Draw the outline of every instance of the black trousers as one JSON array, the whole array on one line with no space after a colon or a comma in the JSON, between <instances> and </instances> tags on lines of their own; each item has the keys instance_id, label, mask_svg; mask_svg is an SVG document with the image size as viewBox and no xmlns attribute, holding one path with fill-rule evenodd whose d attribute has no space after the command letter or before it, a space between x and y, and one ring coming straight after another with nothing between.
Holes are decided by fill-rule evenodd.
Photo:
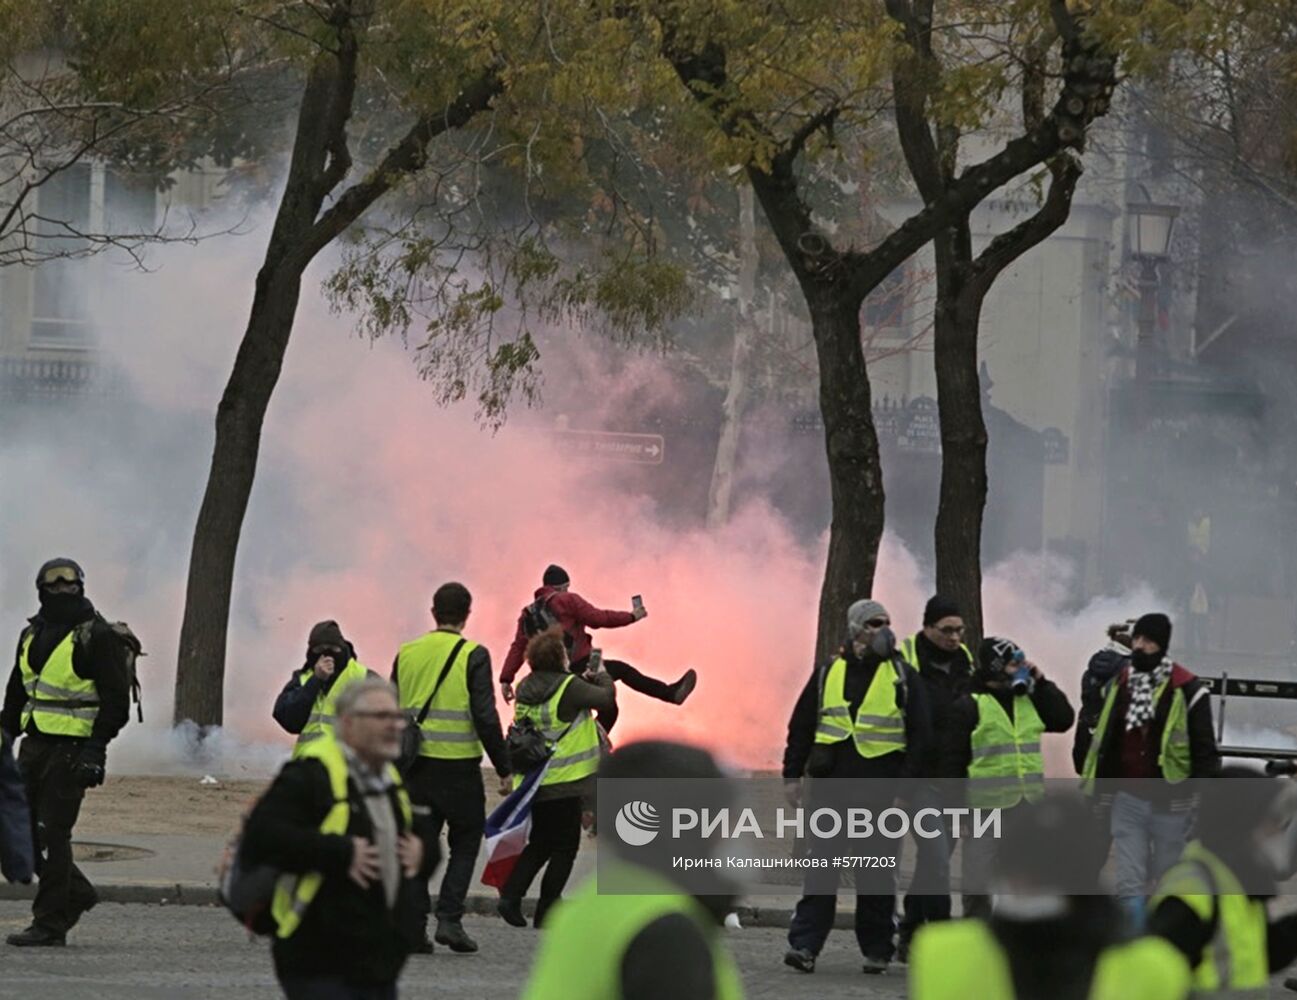
<instances>
[{"instance_id":1,"label":"black trousers","mask_svg":"<svg viewBox=\"0 0 1297 1000\"><path fill-rule=\"evenodd\" d=\"M446 828L449 853L435 910L438 920L459 921L464 916L465 904L485 827L485 792L480 761L453 761L420 757L405 780L412 804L428 811L415 819L427 839L436 840ZM422 920L415 939L420 941L426 933L428 918L433 909L427 882L420 881L416 889L417 899L416 908Z\"/></svg>"},{"instance_id":2,"label":"black trousers","mask_svg":"<svg viewBox=\"0 0 1297 1000\"><path fill-rule=\"evenodd\" d=\"M576 796L535 802L532 811L532 823L528 842L501 892L502 897L519 900L524 897L541 868L545 868L535 920L539 926L546 911L561 898L563 890L570 876L580 844L582 809L582 800Z\"/></svg>"},{"instance_id":3,"label":"black trousers","mask_svg":"<svg viewBox=\"0 0 1297 1000\"><path fill-rule=\"evenodd\" d=\"M29 735L22 740L19 755L19 767L23 777L32 817L33 835L37 850L36 869L39 880L38 891L33 903L33 925L53 933L65 934L98 899L93 886L73 862L71 840L85 792L72 778L72 768L80 749L80 741L50 739Z\"/></svg>"},{"instance_id":4,"label":"black trousers","mask_svg":"<svg viewBox=\"0 0 1297 1000\"><path fill-rule=\"evenodd\" d=\"M675 685L647 676L624 661L604 659L603 667L612 679L639 693L662 701L674 701ZM614 707L600 712L600 719L606 730L610 732L618 716L618 708ZM569 668L571 672L578 675L584 672L588 664L588 656L571 664Z\"/></svg>"}]
</instances>

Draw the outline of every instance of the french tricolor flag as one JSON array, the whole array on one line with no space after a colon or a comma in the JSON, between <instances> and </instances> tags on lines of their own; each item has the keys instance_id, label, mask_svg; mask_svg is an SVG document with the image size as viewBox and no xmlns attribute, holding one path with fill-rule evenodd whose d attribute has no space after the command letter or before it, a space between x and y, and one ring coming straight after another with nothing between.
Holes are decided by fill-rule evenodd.
<instances>
[{"instance_id":1,"label":"french tricolor flag","mask_svg":"<svg viewBox=\"0 0 1297 1000\"><path fill-rule=\"evenodd\" d=\"M550 764L548 760L544 764L526 775L520 785L501 801L487 818L485 828L487 859L481 879L482 884L502 889L527 843L531 824L531 803Z\"/></svg>"}]
</instances>

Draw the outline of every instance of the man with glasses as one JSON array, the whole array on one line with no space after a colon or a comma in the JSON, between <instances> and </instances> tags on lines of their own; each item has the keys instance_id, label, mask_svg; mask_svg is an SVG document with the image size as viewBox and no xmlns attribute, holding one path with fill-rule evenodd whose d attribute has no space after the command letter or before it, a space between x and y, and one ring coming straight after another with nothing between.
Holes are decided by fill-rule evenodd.
<instances>
[{"instance_id":1,"label":"man with glasses","mask_svg":"<svg viewBox=\"0 0 1297 1000\"><path fill-rule=\"evenodd\" d=\"M276 975L288 1000L396 1000L396 982L413 943L405 932L418 905L417 886L428 878L438 859L436 840L421 838L414 829L411 803L393 763L399 755L406 720L390 682L370 676L344 689L336 700L337 730L309 743L300 756L286 764L249 816L243 833L240 863L250 870L264 864L292 877L279 879L270 910L277 926L272 949Z\"/></svg>"},{"instance_id":2,"label":"man with glasses","mask_svg":"<svg viewBox=\"0 0 1297 1000\"><path fill-rule=\"evenodd\" d=\"M835 799L833 806L841 810L849 798L849 806L869 809L876 815L893 804L901 777L912 777L915 763L924 760L932 734L923 684L897 652L887 609L875 600L860 600L849 606L847 618L847 641L831 663L817 667L806 684L790 718L783 768L786 798L795 806L802 802L802 775L817 779L865 779L856 781L813 783L807 814ZM856 869L855 932L867 975L885 972L894 953L895 871L890 868ZM833 925L840 871L832 867L808 869L801 898L791 920L785 964L801 972L811 973ZM810 849L815 856L891 854L895 849L893 841L851 840L850 847L818 837Z\"/></svg>"},{"instance_id":3,"label":"man with glasses","mask_svg":"<svg viewBox=\"0 0 1297 1000\"><path fill-rule=\"evenodd\" d=\"M300 757L310 743L332 733L336 723L336 700L347 687L374 675L357 661L354 647L344 636L335 620L327 620L316 624L309 633L305 664L295 671L276 701L271 715L287 732L298 735L292 757Z\"/></svg>"},{"instance_id":4,"label":"man with glasses","mask_svg":"<svg viewBox=\"0 0 1297 1000\"><path fill-rule=\"evenodd\" d=\"M27 929L6 937L13 946L64 946L67 933L98 900L94 888L73 862L71 839L86 789L104 784L107 746L129 719L131 680L126 649L109 623L99 616L85 594L82 567L68 558L46 561L35 577L40 608L21 633L0 716L0 729L10 741L22 735L18 761L24 782L37 844L38 891L33 904L33 922Z\"/></svg>"},{"instance_id":5,"label":"man with glasses","mask_svg":"<svg viewBox=\"0 0 1297 1000\"><path fill-rule=\"evenodd\" d=\"M900 643L900 654L918 674L925 690L935 734L944 733L956 702L970 691L973 672L973 656L964 642L965 625L956 602L941 595L933 595L925 605L922 630ZM951 918L950 861L956 842L948 822L939 827L941 836L932 838L915 836L916 855L914 876L904 901L904 914L900 928L897 959L906 963L912 937L923 924ZM917 774L932 781L961 777L940 768L935 739L925 760L919 763ZM914 809L943 808L937 784L916 789Z\"/></svg>"}]
</instances>

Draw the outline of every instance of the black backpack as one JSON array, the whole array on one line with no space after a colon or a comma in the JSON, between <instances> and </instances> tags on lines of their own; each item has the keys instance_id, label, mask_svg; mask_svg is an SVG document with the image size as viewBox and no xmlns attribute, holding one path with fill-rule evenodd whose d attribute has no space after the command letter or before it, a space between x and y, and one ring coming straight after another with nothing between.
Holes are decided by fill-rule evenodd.
<instances>
[{"instance_id":1,"label":"black backpack","mask_svg":"<svg viewBox=\"0 0 1297 1000\"><path fill-rule=\"evenodd\" d=\"M135 705L138 721L143 724L141 687L138 677L136 664L139 657L146 655L138 638L125 622L111 622L97 614L93 618L76 626L74 633L74 641L79 645L88 648L91 642L94 628L97 623L106 627L121 647L128 676L132 699Z\"/></svg>"},{"instance_id":2,"label":"black backpack","mask_svg":"<svg viewBox=\"0 0 1297 1000\"><path fill-rule=\"evenodd\" d=\"M549 602L555 594L551 593L524 607L520 616L520 622L523 632L529 639L556 626L561 626L560 618L549 607ZM573 638L564 631L564 642L570 654L573 647Z\"/></svg>"}]
</instances>

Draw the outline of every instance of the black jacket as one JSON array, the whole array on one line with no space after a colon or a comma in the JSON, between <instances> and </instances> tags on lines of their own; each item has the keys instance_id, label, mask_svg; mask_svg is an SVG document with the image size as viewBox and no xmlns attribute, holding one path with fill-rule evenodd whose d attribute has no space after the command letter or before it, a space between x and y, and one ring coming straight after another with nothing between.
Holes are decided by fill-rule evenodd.
<instances>
[{"instance_id":1,"label":"black jacket","mask_svg":"<svg viewBox=\"0 0 1297 1000\"><path fill-rule=\"evenodd\" d=\"M286 939L274 938L273 950L276 971L281 979L315 976L338 976L357 984L384 984L396 981L411 948L410 928L418 924L417 879L403 879L394 909L388 910L381 883L362 889L348 878L353 849L350 837L374 837L368 812L353 780L348 783L350 820L346 835L324 835L318 828L333 804L328 772L320 761L308 758L287 763L249 816L242 835L240 863L248 868L266 864L291 873L321 872L324 881L295 933ZM424 838L424 881L440 861L438 841ZM400 826L406 827L393 793L393 806Z\"/></svg>"},{"instance_id":2,"label":"black jacket","mask_svg":"<svg viewBox=\"0 0 1297 1000\"><path fill-rule=\"evenodd\" d=\"M932 741L918 772L920 776L931 778L954 778L962 776L943 771L940 762L942 754L940 735L946 731L956 702L971 690L973 673L972 666L967 653L961 648L949 653L938 648L921 631L915 636L914 647L919 664L919 676L924 687L932 724L932 731L938 737Z\"/></svg>"},{"instance_id":3,"label":"black jacket","mask_svg":"<svg viewBox=\"0 0 1297 1000\"><path fill-rule=\"evenodd\" d=\"M789 721L782 773L786 781L798 780L804 775L813 751L827 756L824 769L816 767L818 777L914 777L928 753L932 738L931 723L925 689L916 672L897 655L892 663L902 677L897 696L904 714L907 745L905 751L866 759L856 751L853 739L817 748L814 739L819 720L820 689L831 663L816 667L799 696ZM847 664L844 692L853 719L873 680L880 662L871 655L859 660L849 647L843 655Z\"/></svg>"},{"instance_id":4,"label":"black jacket","mask_svg":"<svg viewBox=\"0 0 1297 1000\"><path fill-rule=\"evenodd\" d=\"M469 697L469 709L477 736L498 775L503 777L510 773L507 751L496 706L494 684L489 651L479 644L469 655L466 667L466 678ZM440 766L471 768L480 768L480 757L438 762ZM398 656L393 662L391 682L399 687L397 673ZM440 672L441 664L436 669Z\"/></svg>"},{"instance_id":5,"label":"black jacket","mask_svg":"<svg viewBox=\"0 0 1297 1000\"><path fill-rule=\"evenodd\" d=\"M1190 742L1191 774L1192 778L1211 777L1219 768L1219 756L1213 731L1209 695L1202 681L1176 664L1172 669L1171 683L1156 705L1149 735L1152 745L1159 746L1169 714L1174 689L1181 689L1189 706L1187 724ZM1115 705L1113 716L1099 752L1097 775L1099 779L1121 779L1121 735L1124 731L1124 718L1120 718ZM1072 753L1076 773L1081 773L1094 736L1093 728L1078 725ZM1123 676L1119 671L1109 684L1120 684Z\"/></svg>"},{"instance_id":6,"label":"black jacket","mask_svg":"<svg viewBox=\"0 0 1297 1000\"><path fill-rule=\"evenodd\" d=\"M271 716L289 734L300 734L307 724L318 697L329 690L337 680L346 664L336 668L334 673L326 680L322 681L312 673L304 685L301 681L301 674L314 666L313 662L307 662L294 671L276 699ZM356 658L355 649L348 644L348 662ZM376 676L373 671L366 671L371 676Z\"/></svg>"},{"instance_id":7,"label":"black jacket","mask_svg":"<svg viewBox=\"0 0 1297 1000\"><path fill-rule=\"evenodd\" d=\"M114 738L130 717L130 682L124 647L105 620L96 614L88 600L82 621L93 620L88 645L74 644L72 660L73 671L82 679L94 682L100 701L100 706L90 737L107 742ZM23 641L30 630L33 637L30 653L31 667L39 673L56 647L75 625L49 623L39 613L32 617L19 638L0 716L0 730L16 736L22 727L21 715L27 700L19 665ZM54 740L72 740L76 737L39 734L44 738ZM29 734L40 733L30 722L25 731Z\"/></svg>"},{"instance_id":8,"label":"black jacket","mask_svg":"<svg viewBox=\"0 0 1297 1000\"><path fill-rule=\"evenodd\" d=\"M1012 721L1014 717L1014 697L1008 689L992 689L979 680L974 681L972 691L962 697L954 704L945 731L942 735L939 766L942 777L965 778L972 759L971 736L979 721L978 705L972 694L992 694ZM1048 733L1065 733L1075 721L1075 713L1065 694L1052 682L1043 677L1037 679L1029 696Z\"/></svg>"}]
</instances>

